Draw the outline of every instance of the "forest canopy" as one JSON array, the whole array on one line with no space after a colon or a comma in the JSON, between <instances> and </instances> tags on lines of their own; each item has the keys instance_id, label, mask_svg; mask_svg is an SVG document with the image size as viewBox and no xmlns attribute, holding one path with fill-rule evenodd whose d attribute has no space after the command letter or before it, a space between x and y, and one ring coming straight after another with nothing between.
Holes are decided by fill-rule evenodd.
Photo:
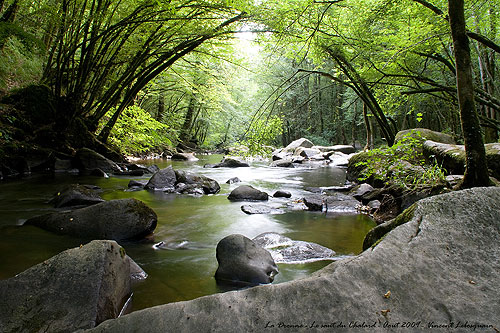
<instances>
[{"instance_id":1,"label":"forest canopy","mask_svg":"<svg viewBox=\"0 0 500 333\"><path fill-rule=\"evenodd\" d=\"M298 137L306 137L318 144L348 143L371 146L375 143L392 145L397 130L415 127L424 127L453 134L459 141L463 138L457 95L456 63L446 0L400 0L276 1L233 1L41 0L1 0L0 5L0 87L3 95L34 84L48 88L53 99L50 113L33 122L33 126L53 125L56 132L83 125L103 142L115 143L124 154L142 154L182 143L212 149L243 144L256 147L285 145ZM475 103L486 142L498 142L500 100L498 90L497 59L498 47L498 1L465 1L466 32L469 39ZM2 140L16 136L7 126L2 129Z\"/></svg>"}]
</instances>

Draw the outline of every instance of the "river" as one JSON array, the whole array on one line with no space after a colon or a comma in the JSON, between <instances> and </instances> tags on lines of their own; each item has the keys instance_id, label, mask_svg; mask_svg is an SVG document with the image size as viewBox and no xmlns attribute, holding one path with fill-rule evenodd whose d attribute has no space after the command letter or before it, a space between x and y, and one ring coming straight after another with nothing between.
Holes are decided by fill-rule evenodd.
<instances>
[{"instance_id":1,"label":"river","mask_svg":"<svg viewBox=\"0 0 500 333\"><path fill-rule=\"evenodd\" d=\"M231 190L242 184L249 184L272 195L278 189L292 192L292 199L280 199L270 198L270 202L281 203L298 199L312 193L307 190L311 187L344 185L345 179L345 169L327 166L311 168L304 167L292 169L268 167L266 162L253 162L249 168L223 168L213 169L203 168L203 164L220 162L221 155L206 155L196 162L180 162L167 160L139 161L144 164L156 164L161 168L171 165L175 168L205 175L218 181L221 186L220 194L199 197L144 191L129 191L127 186L130 179L147 180L151 175L140 177L113 176L107 179L66 174L37 174L18 180L9 180L0 183L0 279L6 279L66 249L81 245L81 240L65 236L55 235L32 226L20 227L27 218L56 210L47 201L65 185L75 183L96 185L102 188L102 197L107 200L132 197L141 200L151 207L158 215L158 225L155 231L153 242L122 243L127 252L149 275L145 281L134 285L133 310L171 302L187 300L223 291L217 285L213 276L217 267L215 248L219 240L230 234L237 233L252 238L263 232L277 232L296 240L314 242L332 249L340 256L360 254L364 236L376 224L366 215L331 216L318 212L290 211L283 214L265 215L247 215L240 210L242 202L230 202L227 197ZM291 264L278 264L279 272L273 283L280 283L307 276L331 262L327 260L309 263ZM162 241L169 245L163 249L153 249L153 243ZM228 185L225 181L237 176L243 183Z\"/></svg>"}]
</instances>

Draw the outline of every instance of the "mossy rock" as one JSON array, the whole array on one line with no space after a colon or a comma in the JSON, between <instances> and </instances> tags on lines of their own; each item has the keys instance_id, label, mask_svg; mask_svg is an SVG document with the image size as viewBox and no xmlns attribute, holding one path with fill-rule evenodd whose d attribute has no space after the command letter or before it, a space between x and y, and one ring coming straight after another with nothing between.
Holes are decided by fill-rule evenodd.
<instances>
[{"instance_id":1,"label":"mossy rock","mask_svg":"<svg viewBox=\"0 0 500 333\"><path fill-rule=\"evenodd\" d=\"M428 140L423 145L425 159L430 160L434 158L446 170L448 174L462 174L465 172L466 158L465 149L463 145L455 145L440 143ZM500 179L500 143L491 143L489 144L485 144L486 156L489 172L492 177Z\"/></svg>"},{"instance_id":2,"label":"mossy rock","mask_svg":"<svg viewBox=\"0 0 500 333\"><path fill-rule=\"evenodd\" d=\"M403 130L397 133L395 137L395 144L401 141L403 137L409 137L421 140L422 144L424 141L429 140L436 142L450 144L454 144L456 143L453 137L447 134L423 128L417 128L413 129Z\"/></svg>"},{"instance_id":3,"label":"mossy rock","mask_svg":"<svg viewBox=\"0 0 500 333\"><path fill-rule=\"evenodd\" d=\"M349 181L358 182L363 175L363 171L365 170L366 166L359 163L368 162L370 158L374 158L374 156L368 152L360 152L350 157L347 168L347 172L346 176ZM379 179L373 175L363 181L377 188L382 187L386 184L383 180Z\"/></svg>"}]
</instances>

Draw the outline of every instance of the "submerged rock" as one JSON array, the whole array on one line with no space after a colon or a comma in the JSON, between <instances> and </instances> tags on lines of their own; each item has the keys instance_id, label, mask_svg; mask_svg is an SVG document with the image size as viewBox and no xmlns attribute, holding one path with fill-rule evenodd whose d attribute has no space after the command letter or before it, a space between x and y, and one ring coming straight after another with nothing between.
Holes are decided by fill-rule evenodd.
<instances>
[{"instance_id":1,"label":"submerged rock","mask_svg":"<svg viewBox=\"0 0 500 333\"><path fill-rule=\"evenodd\" d=\"M136 199L131 198L106 201L87 207L70 211L57 212L31 218L26 221L24 225L33 225L52 232L69 235L80 238L87 239L109 239L118 240L139 239L152 233L156 227L157 221L156 213L142 202Z\"/></svg>"},{"instance_id":2,"label":"submerged rock","mask_svg":"<svg viewBox=\"0 0 500 333\"><path fill-rule=\"evenodd\" d=\"M256 245L253 241L242 235L234 234L224 238L217 244L216 255L219 266L215 274L215 278L219 281L240 284L246 284L253 285L270 283L274 280L274 276L278 273L278 269L269 252L262 248Z\"/></svg>"},{"instance_id":3,"label":"submerged rock","mask_svg":"<svg viewBox=\"0 0 500 333\"><path fill-rule=\"evenodd\" d=\"M241 185L233 190L229 195L228 199L232 201L264 201L268 200L268 194L252 187L248 185Z\"/></svg>"},{"instance_id":4,"label":"submerged rock","mask_svg":"<svg viewBox=\"0 0 500 333\"><path fill-rule=\"evenodd\" d=\"M67 207L82 206L87 206L99 203L105 201L100 196L98 192L101 189L98 187L93 185L89 185L71 184L60 190L49 202L49 203L53 204L55 208Z\"/></svg>"},{"instance_id":5,"label":"submerged rock","mask_svg":"<svg viewBox=\"0 0 500 333\"><path fill-rule=\"evenodd\" d=\"M284 210L279 207L272 207L267 205L263 205L257 204L259 205L245 205L241 206L241 210L247 214L251 215L254 214L280 214L284 213Z\"/></svg>"},{"instance_id":6,"label":"submerged rock","mask_svg":"<svg viewBox=\"0 0 500 333\"><path fill-rule=\"evenodd\" d=\"M91 242L79 248L67 250L9 279L0 281L0 326L2 332L73 332L80 329L91 329L106 320L118 317L131 292L130 260L123 249L116 242L99 240Z\"/></svg>"},{"instance_id":7,"label":"submerged rock","mask_svg":"<svg viewBox=\"0 0 500 333\"><path fill-rule=\"evenodd\" d=\"M123 317L103 323L91 332L150 331L158 332L171 331L215 331L228 327L237 332L261 331L268 325L275 325L274 331L285 331L277 327L278 323L298 324L303 323L329 324L333 321L347 323L353 322L375 324L374 328L367 328L365 332L402 332L401 327L384 326L384 322L388 325L406 322L421 326L417 329L426 332L428 323L449 325L450 321L479 325L491 330L500 327L500 304L498 300L500 281L500 246L500 209L500 188L475 188L432 197L418 201L414 212L400 225L385 235L378 244L355 257L334 262L308 278L239 291L212 295L185 302L171 303L135 312ZM409 332L418 330L410 328ZM464 327L462 331L470 330Z\"/></svg>"},{"instance_id":8,"label":"submerged rock","mask_svg":"<svg viewBox=\"0 0 500 333\"><path fill-rule=\"evenodd\" d=\"M277 233L271 232L267 232L259 235L252 239L256 244L268 250L276 263L286 263L290 264L311 262L325 260L338 260L335 251L315 243L302 241L293 240Z\"/></svg>"}]
</instances>

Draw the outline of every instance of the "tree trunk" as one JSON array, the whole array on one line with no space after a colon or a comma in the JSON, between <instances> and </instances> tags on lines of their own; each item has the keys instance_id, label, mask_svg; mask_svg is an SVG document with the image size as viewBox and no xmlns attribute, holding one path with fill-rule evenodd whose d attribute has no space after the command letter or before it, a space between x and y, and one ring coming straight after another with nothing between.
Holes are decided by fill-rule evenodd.
<instances>
[{"instance_id":1,"label":"tree trunk","mask_svg":"<svg viewBox=\"0 0 500 333\"><path fill-rule=\"evenodd\" d=\"M456 66L457 88L462 130L463 131L466 154L466 169L463 181L459 186L461 188L469 188L477 186L488 186L490 183L486 161L486 154L478 115L475 106L469 42L466 33L464 11L464 0L448 0L450 24L454 48Z\"/></svg>"},{"instance_id":2,"label":"tree trunk","mask_svg":"<svg viewBox=\"0 0 500 333\"><path fill-rule=\"evenodd\" d=\"M366 131L366 144L364 148L365 152L367 150L373 149L373 134L370 120L369 119L367 109L368 109L366 104L364 102L363 105L363 115Z\"/></svg>"}]
</instances>

